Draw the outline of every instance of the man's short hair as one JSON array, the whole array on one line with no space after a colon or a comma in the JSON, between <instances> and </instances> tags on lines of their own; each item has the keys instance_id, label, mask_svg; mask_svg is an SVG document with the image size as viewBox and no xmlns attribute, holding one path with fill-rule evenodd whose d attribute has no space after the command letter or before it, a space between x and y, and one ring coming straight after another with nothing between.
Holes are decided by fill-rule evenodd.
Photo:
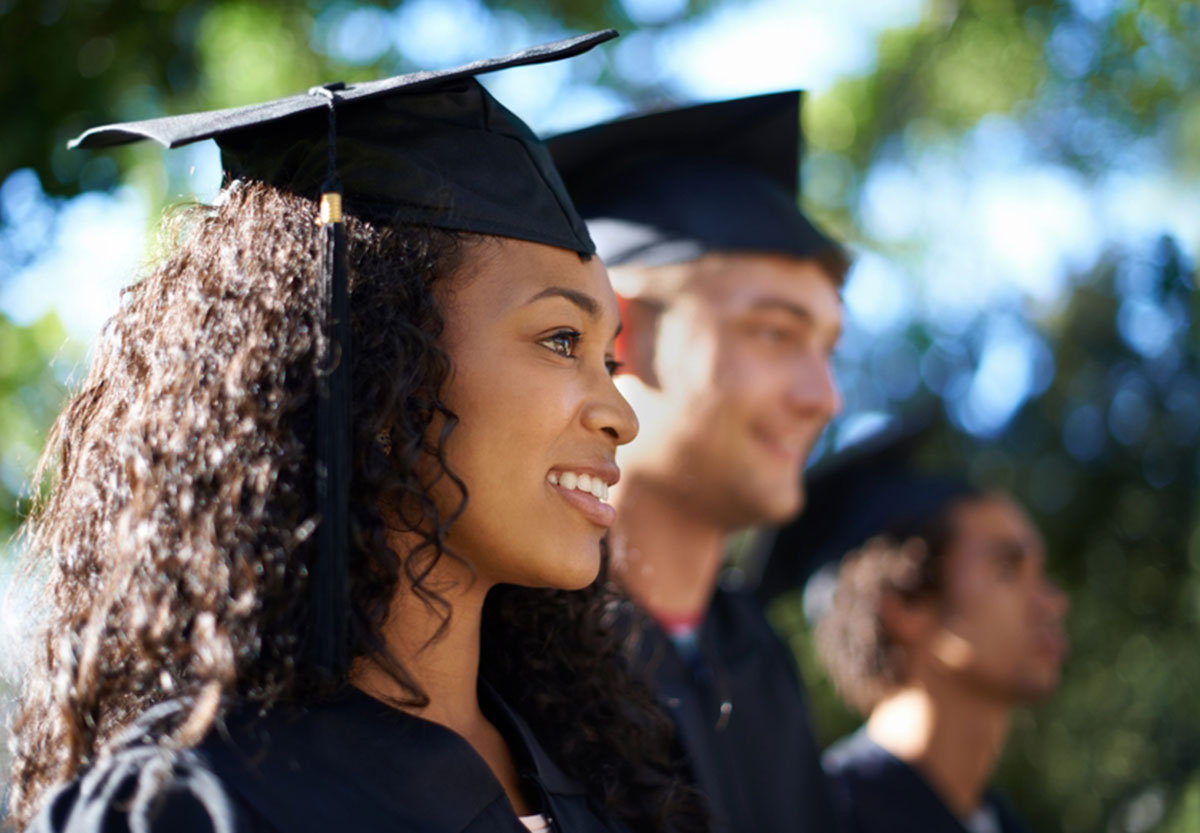
<instances>
[{"instance_id":1,"label":"man's short hair","mask_svg":"<svg viewBox=\"0 0 1200 833\"><path fill-rule=\"evenodd\" d=\"M656 302L665 306L676 300L681 292L705 266L719 263L721 258L727 255L738 255L757 254L750 252L713 252L701 256L695 260L657 266L632 263L609 267L609 275L614 289L618 295L627 298ZM811 261L816 264L839 292L844 287L846 278L852 263L850 257L842 247L834 245L798 259Z\"/></svg>"},{"instance_id":2,"label":"man's short hair","mask_svg":"<svg viewBox=\"0 0 1200 833\"><path fill-rule=\"evenodd\" d=\"M834 246L818 252L810 257L820 266L836 287L840 290L844 287L852 262L850 257L842 246Z\"/></svg>"}]
</instances>

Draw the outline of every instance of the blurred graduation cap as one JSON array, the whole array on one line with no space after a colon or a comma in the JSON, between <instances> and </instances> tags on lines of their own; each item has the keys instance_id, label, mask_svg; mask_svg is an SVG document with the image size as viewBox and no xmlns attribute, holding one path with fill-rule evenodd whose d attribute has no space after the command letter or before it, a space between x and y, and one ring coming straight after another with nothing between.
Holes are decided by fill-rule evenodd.
<instances>
[{"instance_id":1,"label":"blurred graduation cap","mask_svg":"<svg viewBox=\"0 0 1200 833\"><path fill-rule=\"evenodd\" d=\"M913 455L928 436L932 425L926 418L884 430L818 464L806 479L807 499L803 513L796 520L758 535L750 559L761 574L755 591L764 602L790 590L808 585L804 606L812 619L814 595L818 611L824 589L831 590L842 558L875 536L887 534L904 540L950 502L980 493L962 477L920 472L913 465Z\"/></svg>"},{"instance_id":2,"label":"blurred graduation cap","mask_svg":"<svg viewBox=\"0 0 1200 833\"><path fill-rule=\"evenodd\" d=\"M799 209L800 108L802 92L790 91L693 106L613 121L550 138L548 144L576 205L587 220L600 254L610 266L632 263L649 267L684 262L713 251L775 253L804 258L826 253L845 261L841 248L813 224Z\"/></svg>"},{"instance_id":3,"label":"blurred graduation cap","mask_svg":"<svg viewBox=\"0 0 1200 833\"><path fill-rule=\"evenodd\" d=\"M520 119L497 102L475 78L478 74L576 56L617 35L608 29L441 71L423 71L360 84L331 83L274 101L247 106L92 128L70 142L70 148L101 148L149 138L170 149L213 137L220 148L226 179L255 179L319 201L324 250L320 279L325 293L325 348L319 388L316 468L318 509L317 552L309 569L308 585L313 609L310 660L336 677L346 669L348 507L351 457L350 386L350 327L343 213L526 240L593 255L595 248L545 147Z\"/></svg>"}]
</instances>

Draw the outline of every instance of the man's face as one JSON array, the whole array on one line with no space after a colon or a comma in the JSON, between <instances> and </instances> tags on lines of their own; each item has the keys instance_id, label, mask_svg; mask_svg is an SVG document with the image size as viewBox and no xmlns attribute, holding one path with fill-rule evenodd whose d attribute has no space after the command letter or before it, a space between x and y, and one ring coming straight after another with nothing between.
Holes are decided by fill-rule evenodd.
<instances>
[{"instance_id":1,"label":"man's face","mask_svg":"<svg viewBox=\"0 0 1200 833\"><path fill-rule=\"evenodd\" d=\"M993 496L965 502L954 510L955 540L946 555L940 624L929 644L936 663L977 691L1011 703L1031 702L1048 695L1055 689L1068 647L1062 624L1069 604L1065 594L1045 576L1043 543L1024 511L1005 497Z\"/></svg>"},{"instance_id":2,"label":"man's face","mask_svg":"<svg viewBox=\"0 0 1200 833\"><path fill-rule=\"evenodd\" d=\"M841 331L841 304L834 282L817 262L773 255L711 255L686 266L687 276L667 301L647 312L639 299L627 303L626 326L631 330L626 343L636 355L623 355L634 375L617 379L642 422L642 439L621 454L622 467L634 478L727 529L787 519L800 510L803 499L801 476L805 461L821 430L841 406L829 358ZM649 273L645 285L652 288L656 277Z\"/></svg>"}]
</instances>

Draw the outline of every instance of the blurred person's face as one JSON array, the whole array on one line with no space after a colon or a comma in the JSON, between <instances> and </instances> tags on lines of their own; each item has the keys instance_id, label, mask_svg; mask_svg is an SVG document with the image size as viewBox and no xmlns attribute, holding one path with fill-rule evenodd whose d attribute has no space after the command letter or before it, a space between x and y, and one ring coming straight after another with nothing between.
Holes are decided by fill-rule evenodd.
<instances>
[{"instance_id":1,"label":"blurred person's face","mask_svg":"<svg viewBox=\"0 0 1200 833\"><path fill-rule=\"evenodd\" d=\"M1066 595L1045 575L1043 542L1025 512L1012 501L998 495L963 502L953 510L954 538L945 556L939 622L925 645L936 667L953 675L964 685L984 695L1015 703L1038 700L1054 691L1067 650L1063 621L1069 605Z\"/></svg>"},{"instance_id":2,"label":"blurred person's face","mask_svg":"<svg viewBox=\"0 0 1200 833\"><path fill-rule=\"evenodd\" d=\"M502 582L528 586L573 589L588 585L599 571L601 539L614 516L606 491L620 476L614 460L617 447L637 435L637 420L612 380L614 342L619 323L617 302L604 267L597 257L583 263L577 253L535 243L499 238L484 244L440 294L446 324L442 339L453 367L442 398L459 419L446 444L448 469L464 482L469 496L464 512L450 527L447 544L470 563L486 586ZM432 491L444 517L458 505L459 491L445 478Z\"/></svg>"},{"instance_id":3,"label":"blurred person's face","mask_svg":"<svg viewBox=\"0 0 1200 833\"><path fill-rule=\"evenodd\" d=\"M729 254L707 256L692 263L640 271L640 283L651 296L659 282L678 284L667 301L657 302L638 294L625 302L627 335L621 340L622 357L630 372L616 380L638 414L642 427L640 440L621 453L622 466L641 483L730 530L761 522L786 520L800 510L803 500L802 473L808 454L824 426L841 406L830 366L831 352L841 332L841 301L832 279L817 262L776 255Z\"/></svg>"}]
</instances>

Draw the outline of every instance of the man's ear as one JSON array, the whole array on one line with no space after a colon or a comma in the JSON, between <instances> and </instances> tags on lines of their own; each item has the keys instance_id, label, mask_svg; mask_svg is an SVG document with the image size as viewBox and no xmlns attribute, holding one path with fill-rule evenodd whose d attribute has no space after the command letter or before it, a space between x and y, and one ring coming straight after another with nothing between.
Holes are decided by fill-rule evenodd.
<instances>
[{"instance_id":1,"label":"man's ear","mask_svg":"<svg viewBox=\"0 0 1200 833\"><path fill-rule=\"evenodd\" d=\"M618 295L617 302L623 328L615 343L615 359L622 364L621 373L634 375L649 387L659 387L654 367L655 349L659 316L662 307L655 302Z\"/></svg>"}]
</instances>

